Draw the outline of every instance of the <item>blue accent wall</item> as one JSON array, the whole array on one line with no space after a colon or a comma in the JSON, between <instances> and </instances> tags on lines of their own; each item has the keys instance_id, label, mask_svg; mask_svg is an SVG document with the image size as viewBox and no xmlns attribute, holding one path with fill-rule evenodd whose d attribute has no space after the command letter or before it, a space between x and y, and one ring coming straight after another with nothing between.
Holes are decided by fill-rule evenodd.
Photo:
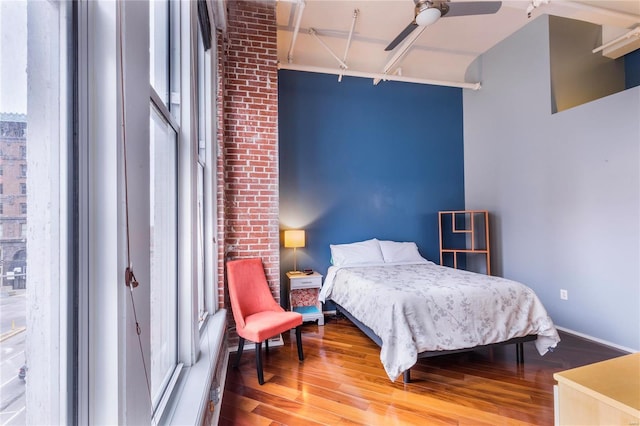
<instances>
[{"instance_id":1,"label":"blue accent wall","mask_svg":"<svg viewBox=\"0 0 640 426\"><path fill-rule=\"evenodd\" d=\"M370 79L344 77L340 84L336 76L281 70L279 76L280 225L282 229L299 228L306 230L306 247L297 250L298 269L311 268L325 275L330 263L330 244L348 243L373 238L416 242L423 257L439 262L437 212L441 209L464 209L463 120L462 89L395 82L382 82L375 87ZM283 273L293 268L292 248L281 250L281 269Z\"/></svg>"},{"instance_id":2,"label":"blue accent wall","mask_svg":"<svg viewBox=\"0 0 640 426\"><path fill-rule=\"evenodd\" d=\"M632 52L631 52L624 56L625 74L625 88L627 89L638 86L640 85L640 49L638 49Z\"/></svg>"}]
</instances>

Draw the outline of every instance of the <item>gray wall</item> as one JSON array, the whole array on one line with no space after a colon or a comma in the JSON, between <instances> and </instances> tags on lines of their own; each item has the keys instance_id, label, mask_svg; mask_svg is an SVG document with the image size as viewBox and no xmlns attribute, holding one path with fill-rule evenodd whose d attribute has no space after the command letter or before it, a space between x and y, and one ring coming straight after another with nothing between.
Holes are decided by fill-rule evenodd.
<instances>
[{"instance_id":1,"label":"gray wall","mask_svg":"<svg viewBox=\"0 0 640 426\"><path fill-rule=\"evenodd\" d=\"M468 209L488 209L492 214L492 244L495 274L522 281L534 289L558 326L629 349L640 350L640 86L555 114L551 114L549 66L549 17L541 16L485 54L481 59L483 89L478 92L464 91L465 202ZM559 298L560 289L567 289L569 297L566 301Z\"/></svg>"}]
</instances>

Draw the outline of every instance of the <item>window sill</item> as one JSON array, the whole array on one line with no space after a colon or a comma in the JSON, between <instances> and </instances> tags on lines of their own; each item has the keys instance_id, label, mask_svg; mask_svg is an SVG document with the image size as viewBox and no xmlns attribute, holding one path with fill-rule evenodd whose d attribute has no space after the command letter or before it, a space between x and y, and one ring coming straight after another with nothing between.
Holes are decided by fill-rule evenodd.
<instances>
[{"instance_id":1,"label":"window sill","mask_svg":"<svg viewBox=\"0 0 640 426\"><path fill-rule=\"evenodd\" d=\"M202 424L207 414L208 405L212 381L216 379L220 387L219 399L211 416L211 424L216 424L219 416L226 375L226 371L229 355L226 343L226 309L221 309L209 318L201 335L200 344L200 354L195 364L189 367L184 368L174 396L171 409L166 421L159 421L163 424L176 425L191 425Z\"/></svg>"}]
</instances>

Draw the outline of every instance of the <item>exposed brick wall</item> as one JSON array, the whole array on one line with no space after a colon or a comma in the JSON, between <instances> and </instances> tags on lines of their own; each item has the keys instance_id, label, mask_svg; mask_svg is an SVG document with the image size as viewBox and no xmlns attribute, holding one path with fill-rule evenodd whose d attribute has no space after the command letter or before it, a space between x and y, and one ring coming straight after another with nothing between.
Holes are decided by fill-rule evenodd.
<instances>
[{"instance_id":1,"label":"exposed brick wall","mask_svg":"<svg viewBox=\"0 0 640 426\"><path fill-rule=\"evenodd\" d=\"M276 300L280 300L279 239L278 139L277 119L278 113L277 86L276 1L229 1L227 31L222 40L222 112L223 152L220 161L219 190L223 190L223 199L219 206L221 218L218 223L223 223L219 259L228 260L236 258L262 257L268 281ZM220 261L219 280L219 296L223 296L227 307L228 296L224 296L224 263Z\"/></svg>"}]
</instances>

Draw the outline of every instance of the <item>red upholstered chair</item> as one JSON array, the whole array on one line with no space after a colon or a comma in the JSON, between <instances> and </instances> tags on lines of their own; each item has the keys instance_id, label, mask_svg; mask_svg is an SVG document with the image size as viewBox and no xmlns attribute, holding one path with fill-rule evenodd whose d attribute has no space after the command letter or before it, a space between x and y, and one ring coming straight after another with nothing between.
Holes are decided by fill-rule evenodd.
<instances>
[{"instance_id":1,"label":"red upholstered chair","mask_svg":"<svg viewBox=\"0 0 640 426\"><path fill-rule=\"evenodd\" d=\"M304 360L302 345L300 325L302 324L302 315L298 313L284 310L275 300L268 286L262 262L260 258L234 260L227 262L227 279L232 311L236 325L236 329L239 339L237 358L234 366L238 367L246 339L255 342L256 360L258 379L260 386L264 383L262 364L261 346L264 341L268 353L268 339L295 327L299 361Z\"/></svg>"}]
</instances>

